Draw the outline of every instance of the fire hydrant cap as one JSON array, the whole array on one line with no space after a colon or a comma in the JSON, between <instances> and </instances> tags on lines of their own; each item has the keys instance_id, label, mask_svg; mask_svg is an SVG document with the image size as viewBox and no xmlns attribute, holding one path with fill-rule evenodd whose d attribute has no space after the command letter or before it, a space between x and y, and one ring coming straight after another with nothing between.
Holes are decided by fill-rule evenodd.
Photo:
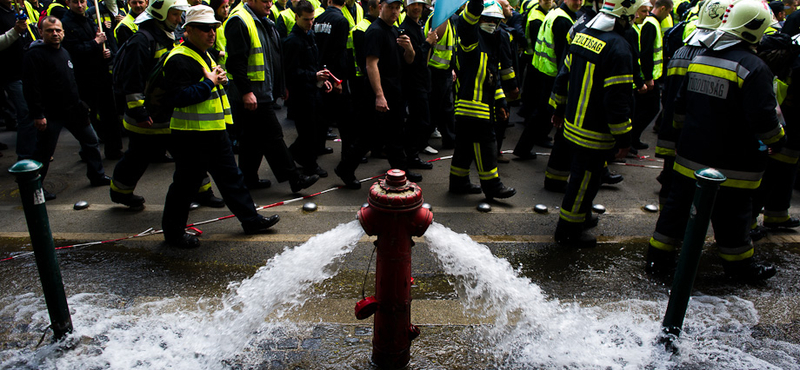
<instances>
[{"instance_id":1,"label":"fire hydrant cap","mask_svg":"<svg viewBox=\"0 0 800 370\"><path fill-rule=\"evenodd\" d=\"M386 178L374 183L370 189L369 200L369 204L375 207L390 210L408 210L421 206L423 199L420 187L415 183L407 181L405 171L394 169L387 172Z\"/></svg>"}]
</instances>

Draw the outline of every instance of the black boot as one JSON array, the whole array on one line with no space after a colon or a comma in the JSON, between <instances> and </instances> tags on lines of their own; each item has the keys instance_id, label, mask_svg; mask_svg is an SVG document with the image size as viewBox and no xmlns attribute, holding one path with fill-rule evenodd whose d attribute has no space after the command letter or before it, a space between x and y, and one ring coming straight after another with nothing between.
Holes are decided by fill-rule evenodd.
<instances>
[{"instance_id":1,"label":"black boot","mask_svg":"<svg viewBox=\"0 0 800 370\"><path fill-rule=\"evenodd\" d=\"M495 198L503 199L512 197L516 194L516 190L514 188L506 186L501 182L497 180L496 184L487 186L486 184L482 184L483 191L487 199L491 200Z\"/></svg>"},{"instance_id":2,"label":"black boot","mask_svg":"<svg viewBox=\"0 0 800 370\"><path fill-rule=\"evenodd\" d=\"M665 275L673 272L676 266L675 255L677 253L656 248L651 245L649 245L647 253L645 269L646 272L653 275Z\"/></svg>"},{"instance_id":3,"label":"black boot","mask_svg":"<svg viewBox=\"0 0 800 370\"><path fill-rule=\"evenodd\" d=\"M110 196L111 200L115 203L122 204L136 210L143 209L144 207L145 200L142 196L136 195L132 193L127 193L127 194L114 191L115 190L110 190Z\"/></svg>"},{"instance_id":4,"label":"black boot","mask_svg":"<svg viewBox=\"0 0 800 370\"><path fill-rule=\"evenodd\" d=\"M220 198L215 196L213 190L209 188L209 190L199 193L195 197L194 202L200 204L198 205L214 208L221 208L225 207L224 200Z\"/></svg>"},{"instance_id":5,"label":"black boot","mask_svg":"<svg viewBox=\"0 0 800 370\"><path fill-rule=\"evenodd\" d=\"M594 248L596 245L596 238L583 230L580 224L575 227L571 225L565 225L565 221L560 220L557 226L554 237L555 241L562 246L577 248Z\"/></svg>"},{"instance_id":6,"label":"black boot","mask_svg":"<svg viewBox=\"0 0 800 370\"><path fill-rule=\"evenodd\" d=\"M348 189L357 190L361 188L361 183L358 181L353 173L347 173L343 170L341 170L338 166L333 169L335 173L344 183L344 187Z\"/></svg>"},{"instance_id":7,"label":"black boot","mask_svg":"<svg viewBox=\"0 0 800 370\"><path fill-rule=\"evenodd\" d=\"M455 194L480 194L482 191L480 186L476 184L471 183L468 176L465 177L457 176L451 174L449 178L449 192Z\"/></svg>"},{"instance_id":8,"label":"black boot","mask_svg":"<svg viewBox=\"0 0 800 370\"><path fill-rule=\"evenodd\" d=\"M777 271L774 266L760 264L755 261L753 257L738 261L725 261L723 264L725 274L732 279L747 283L753 283L762 281L773 277Z\"/></svg>"}]
</instances>

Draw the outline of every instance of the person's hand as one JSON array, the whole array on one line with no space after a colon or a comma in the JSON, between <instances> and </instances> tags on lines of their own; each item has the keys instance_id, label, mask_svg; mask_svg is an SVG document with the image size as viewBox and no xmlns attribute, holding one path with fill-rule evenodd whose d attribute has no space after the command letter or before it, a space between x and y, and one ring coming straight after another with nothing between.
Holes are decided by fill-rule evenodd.
<instances>
[{"instance_id":1,"label":"person's hand","mask_svg":"<svg viewBox=\"0 0 800 370\"><path fill-rule=\"evenodd\" d=\"M153 123L152 118L148 116L146 120L144 121L137 122L136 126L144 128L148 128L152 127Z\"/></svg>"},{"instance_id":2,"label":"person's hand","mask_svg":"<svg viewBox=\"0 0 800 370\"><path fill-rule=\"evenodd\" d=\"M516 100L519 96L519 88L517 87L512 91L506 94L506 100L508 101L512 101Z\"/></svg>"},{"instance_id":3,"label":"person's hand","mask_svg":"<svg viewBox=\"0 0 800 370\"><path fill-rule=\"evenodd\" d=\"M645 86L647 87L647 91L650 91L654 89L654 80L650 79L652 80L649 80L645 81Z\"/></svg>"},{"instance_id":4,"label":"person's hand","mask_svg":"<svg viewBox=\"0 0 800 370\"><path fill-rule=\"evenodd\" d=\"M111 52L108 48L104 48L103 51L103 58L106 59L108 59L112 57Z\"/></svg>"},{"instance_id":5,"label":"person's hand","mask_svg":"<svg viewBox=\"0 0 800 370\"><path fill-rule=\"evenodd\" d=\"M13 28L17 33L21 35L27 31L27 22L26 18L21 20L17 20Z\"/></svg>"},{"instance_id":6,"label":"person's hand","mask_svg":"<svg viewBox=\"0 0 800 370\"><path fill-rule=\"evenodd\" d=\"M226 71L219 65L217 65L214 70L217 74L218 80L219 80L219 84L225 86L229 83Z\"/></svg>"},{"instance_id":7,"label":"person's hand","mask_svg":"<svg viewBox=\"0 0 800 370\"><path fill-rule=\"evenodd\" d=\"M402 35L397 38L397 43L406 50L409 51L413 51L413 47L409 37L406 35Z\"/></svg>"},{"instance_id":8,"label":"person's hand","mask_svg":"<svg viewBox=\"0 0 800 370\"><path fill-rule=\"evenodd\" d=\"M331 82L326 80L324 83L323 88L325 93L330 93L332 90L333 92L334 87L331 83Z\"/></svg>"},{"instance_id":9,"label":"person's hand","mask_svg":"<svg viewBox=\"0 0 800 370\"><path fill-rule=\"evenodd\" d=\"M343 88L341 84L335 84L337 85L333 85L333 89L336 94L341 94L343 92Z\"/></svg>"},{"instance_id":10,"label":"person's hand","mask_svg":"<svg viewBox=\"0 0 800 370\"><path fill-rule=\"evenodd\" d=\"M455 83L457 79L457 75L455 71L455 69L453 69L452 72L452 79L453 83Z\"/></svg>"},{"instance_id":11,"label":"person's hand","mask_svg":"<svg viewBox=\"0 0 800 370\"><path fill-rule=\"evenodd\" d=\"M561 116L553 115L551 118L551 122L555 128L560 128L563 126L564 120L563 116Z\"/></svg>"},{"instance_id":12,"label":"person's hand","mask_svg":"<svg viewBox=\"0 0 800 370\"><path fill-rule=\"evenodd\" d=\"M106 40L106 36L104 32L98 31L96 34L95 41L98 45L101 44L103 44Z\"/></svg>"},{"instance_id":13,"label":"person's hand","mask_svg":"<svg viewBox=\"0 0 800 370\"><path fill-rule=\"evenodd\" d=\"M120 13L115 16L115 20L118 22L121 22L124 18L125 16Z\"/></svg>"},{"instance_id":14,"label":"person's hand","mask_svg":"<svg viewBox=\"0 0 800 370\"><path fill-rule=\"evenodd\" d=\"M330 75L330 71L326 70L328 69L322 69L324 70L317 71L316 74L316 80L319 81L327 81Z\"/></svg>"},{"instance_id":15,"label":"person's hand","mask_svg":"<svg viewBox=\"0 0 800 370\"><path fill-rule=\"evenodd\" d=\"M47 123L46 118L43 118L39 119L34 119L34 124L35 128L39 131L43 131L46 129L47 125Z\"/></svg>"},{"instance_id":16,"label":"person's hand","mask_svg":"<svg viewBox=\"0 0 800 370\"><path fill-rule=\"evenodd\" d=\"M625 147L627 148L619 148L618 151L615 156L616 159L625 159L629 153L630 147Z\"/></svg>"},{"instance_id":17,"label":"person's hand","mask_svg":"<svg viewBox=\"0 0 800 370\"><path fill-rule=\"evenodd\" d=\"M389 110L388 103L385 98L384 96L377 96L375 100L375 107L376 111L381 112L388 112Z\"/></svg>"},{"instance_id":18,"label":"person's hand","mask_svg":"<svg viewBox=\"0 0 800 370\"><path fill-rule=\"evenodd\" d=\"M504 122L508 120L509 116L508 111L504 108L497 108L496 110L498 122Z\"/></svg>"},{"instance_id":19,"label":"person's hand","mask_svg":"<svg viewBox=\"0 0 800 370\"><path fill-rule=\"evenodd\" d=\"M106 29L111 29L111 21L104 21L103 24ZM118 21L120 21L119 19Z\"/></svg>"},{"instance_id":20,"label":"person's hand","mask_svg":"<svg viewBox=\"0 0 800 370\"><path fill-rule=\"evenodd\" d=\"M438 35L435 29L431 29L427 35L426 42L427 42L432 45L436 43L438 40Z\"/></svg>"},{"instance_id":21,"label":"person's hand","mask_svg":"<svg viewBox=\"0 0 800 370\"><path fill-rule=\"evenodd\" d=\"M244 108L250 111L255 111L257 108L258 104L255 96L253 92L249 92L251 93L248 93L243 96Z\"/></svg>"},{"instance_id":22,"label":"person's hand","mask_svg":"<svg viewBox=\"0 0 800 370\"><path fill-rule=\"evenodd\" d=\"M642 86L636 89L636 92L639 94L643 94L647 92L647 85L643 84Z\"/></svg>"}]
</instances>

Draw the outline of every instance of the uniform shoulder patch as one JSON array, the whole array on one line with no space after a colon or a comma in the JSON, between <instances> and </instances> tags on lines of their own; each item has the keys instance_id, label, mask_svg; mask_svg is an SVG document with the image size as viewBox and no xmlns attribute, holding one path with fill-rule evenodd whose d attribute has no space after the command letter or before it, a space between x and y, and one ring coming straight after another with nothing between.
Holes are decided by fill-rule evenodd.
<instances>
[{"instance_id":1,"label":"uniform shoulder patch","mask_svg":"<svg viewBox=\"0 0 800 370\"><path fill-rule=\"evenodd\" d=\"M578 33L572 43L582 47L597 54L601 54L600 53L606 45L606 42L589 35L582 33Z\"/></svg>"}]
</instances>

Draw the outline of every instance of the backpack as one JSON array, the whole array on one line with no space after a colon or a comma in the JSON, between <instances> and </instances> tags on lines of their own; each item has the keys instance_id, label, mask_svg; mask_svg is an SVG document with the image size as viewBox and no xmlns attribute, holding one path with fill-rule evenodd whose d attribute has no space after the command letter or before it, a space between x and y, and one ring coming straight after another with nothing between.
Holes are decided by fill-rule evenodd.
<instances>
[{"instance_id":1,"label":"backpack","mask_svg":"<svg viewBox=\"0 0 800 370\"><path fill-rule=\"evenodd\" d=\"M663 39L663 56L664 64L665 66L677 50L685 45L683 35L688 21L684 20L675 25L666 32Z\"/></svg>"},{"instance_id":2,"label":"backpack","mask_svg":"<svg viewBox=\"0 0 800 370\"><path fill-rule=\"evenodd\" d=\"M166 52L160 57L147 76L144 91L145 98L144 105L149 115L154 123L158 123L169 122L173 112L174 107L165 96L168 90L163 73L163 67L169 52ZM131 42L132 37L124 43L120 48L115 58L114 65L114 71L121 70L121 62L126 59L126 46ZM141 29L136 32L141 33L147 38L151 55L153 52L155 40L152 34L145 30ZM113 79L114 86L122 86L121 76L115 73Z\"/></svg>"}]
</instances>

